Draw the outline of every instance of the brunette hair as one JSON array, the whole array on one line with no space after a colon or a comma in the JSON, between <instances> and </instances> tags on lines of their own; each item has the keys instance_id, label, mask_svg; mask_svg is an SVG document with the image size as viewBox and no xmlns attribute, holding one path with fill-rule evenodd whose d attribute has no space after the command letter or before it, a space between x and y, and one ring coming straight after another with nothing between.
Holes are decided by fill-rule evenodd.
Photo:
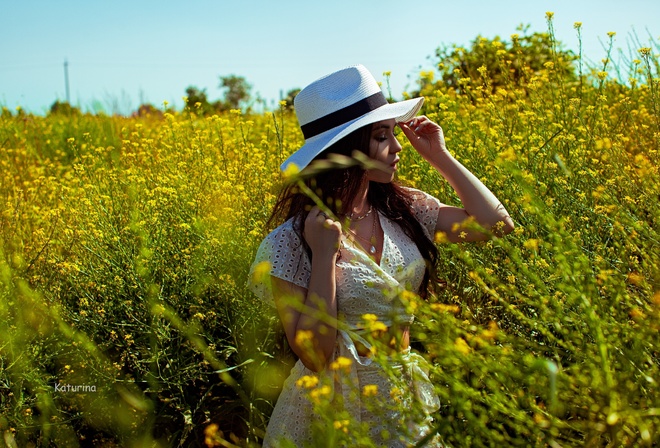
<instances>
[{"instance_id":1,"label":"brunette hair","mask_svg":"<svg viewBox=\"0 0 660 448\"><path fill-rule=\"evenodd\" d=\"M373 208L400 226L403 231L416 245L426 263L426 269L419 293L422 298L427 298L430 290L434 290L438 282L436 271L438 250L433 241L428 237L419 221L415 217L412 211L413 196L396 182L384 183L370 181L367 198ZM332 212L338 216L347 214L353 197L357 194L366 174L366 170L358 165L346 168L322 170L304 180L305 185L321 198ZM292 218L294 227L311 258L311 253L303 237L304 222L309 211L315 205L313 200L299 189L295 182L287 185L281 190L267 225L270 229ZM351 133L321 153L314 161L327 159L329 154L337 154L350 157L356 149L368 156L372 125L367 125Z\"/></svg>"}]
</instances>

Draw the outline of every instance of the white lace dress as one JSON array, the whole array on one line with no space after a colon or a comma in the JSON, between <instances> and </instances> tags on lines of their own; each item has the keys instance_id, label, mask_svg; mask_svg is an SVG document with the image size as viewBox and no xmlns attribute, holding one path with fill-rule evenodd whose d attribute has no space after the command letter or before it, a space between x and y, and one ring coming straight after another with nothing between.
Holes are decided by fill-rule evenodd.
<instances>
[{"instance_id":1,"label":"white lace dress","mask_svg":"<svg viewBox=\"0 0 660 448\"><path fill-rule=\"evenodd\" d=\"M429 429L430 413L438 409L439 402L424 368L425 362L421 356L409 351L389 360L388 364L400 377L393 380L372 358L359 356L353 340L360 340L360 330L364 330L366 314L374 315L388 327L396 323L409 324L414 320L396 298L402 290L419 291L426 265L414 242L407 237L398 225L379 215L385 239L379 266L348 239L342 237L342 254L336 265L336 295L339 319L345 326L338 334L334 359L347 358L351 364L342 370L342 381L333 380L331 394L340 398L341 410L349 413L352 424L366 427L376 445L389 447L406 446L422 438ZM296 446L313 446L313 426L319 424L309 397L310 387L298 380L303 377L321 379L326 372L316 374L297 361L285 383L270 419L263 447L278 446L284 440L289 440ZM269 262L271 275L307 288L310 276L311 263L291 222L287 221L268 235L261 244L251 270L251 275L264 262ZM409 189L415 199L412 211L429 235L433 236L440 205L438 200L419 190ZM252 282L250 287L258 296L272 303L273 299L269 281ZM402 415L401 409L412 406L411 400L417 400L417 409L422 409L427 418L421 420ZM339 411L335 422L326 424L340 430L346 420Z\"/></svg>"}]
</instances>

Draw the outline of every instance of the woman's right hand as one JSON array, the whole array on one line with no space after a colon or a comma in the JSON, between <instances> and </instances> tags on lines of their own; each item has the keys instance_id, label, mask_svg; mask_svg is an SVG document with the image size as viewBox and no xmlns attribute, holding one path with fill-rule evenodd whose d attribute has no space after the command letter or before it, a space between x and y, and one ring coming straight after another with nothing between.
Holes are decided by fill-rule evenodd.
<instances>
[{"instance_id":1,"label":"woman's right hand","mask_svg":"<svg viewBox=\"0 0 660 448\"><path fill-rule=\"evenodd\" d=\"M339 250L342 231L340 222L331 219L316 206L310 210L305 221L303 235L313 254L319 256L335 256Z\"/></svg>"}]
</instances>

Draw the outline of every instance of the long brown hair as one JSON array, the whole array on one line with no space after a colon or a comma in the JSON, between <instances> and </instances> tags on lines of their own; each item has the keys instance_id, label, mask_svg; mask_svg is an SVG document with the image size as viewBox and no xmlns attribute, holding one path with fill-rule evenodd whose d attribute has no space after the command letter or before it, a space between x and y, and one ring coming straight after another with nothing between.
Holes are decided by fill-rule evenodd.
<instances>
[{"instance_id":1,"label":"long brown hair","mask_svg":"<svg viewBox=\"0 0 660 448\"><path fill-rule=\"evenodd\" d=\"M430 290L434 290L438 282L436 273L438 254L438 250L433 241L428 237L423 228L412 212L413 199L410 193L396 182L384 183L370 181L367 195L367 199L373 208L400 226L403 231L416 245L426 263L426 269L419 293L421 297L426 298ZM319 196L336 216L347 215L352 200L358 192L367 173L359 164L345 168L319 171L314 176L305 178L304 184ZM304 222L309 211L314 205L314 201L307 195L303 193L295 183L287 184L281 191L267 225L270 229L292 218L294 227L311 258L311 252L303 239ZM368 156L372 129L372 125L367 125L351 133L324 151L312 162L327 159L329 154L337 154L349 157L356 149Z\"/></svg>"}]
</instances>

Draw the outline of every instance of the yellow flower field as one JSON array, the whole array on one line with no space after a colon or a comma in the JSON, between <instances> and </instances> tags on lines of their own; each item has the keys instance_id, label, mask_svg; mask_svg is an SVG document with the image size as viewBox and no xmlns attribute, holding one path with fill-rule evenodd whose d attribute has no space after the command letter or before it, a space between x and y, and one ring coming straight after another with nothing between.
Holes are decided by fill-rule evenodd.
<instances>
[{"instance_id":1,"label":"yellow flower field","mask_svg":"<svg viewBox=\"0 0 660 448\"><path fill-rule=\"evenodd\" d=\"M37 116L3 110L0 128L0 431L7 446L73 446L93 444L113 446L257 446L292 359L274 312L247 291L247 274L282 180L278 165L303 142L294 114L286 108L256 116L237 111L204 117L191 105L184 111L129 118L82 114ZM450 150L502 200L518 226L511 236L482 243L447 245L439 235L440 274L448 286L425 303L412 294L404 298L419 316L413 328L413 346L431 362L430 375L442 403L434 431L451 446L654 446L660 439L660 101L657 47L641 47L622 81L613 77L608 54L602 66L567 75L559 58L533 71L514 49L504 48L501 42L484 40L496 56L494 68L484 65L472 76L459 76L456 87L433 71L419 74L420 94L426 97L424 113L443 126ZM322 417L323 442L337 446L371 446L363 429L331 410L326 382L309 379L305 383ZM446 203L458 204L450 187L405 144L398 180L427 191Z\"/></svg>"}]
</instances>

